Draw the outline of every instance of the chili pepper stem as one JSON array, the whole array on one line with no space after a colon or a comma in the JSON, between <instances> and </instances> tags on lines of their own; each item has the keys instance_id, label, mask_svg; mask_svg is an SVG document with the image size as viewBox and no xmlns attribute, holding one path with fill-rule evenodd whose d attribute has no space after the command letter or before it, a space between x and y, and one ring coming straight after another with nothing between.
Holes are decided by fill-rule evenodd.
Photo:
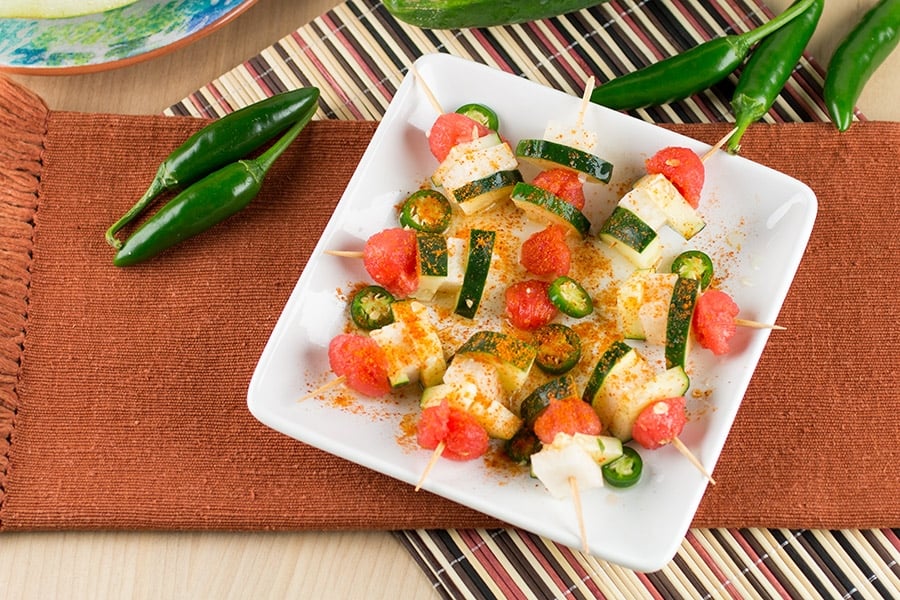
<instances>
[{"instance_id":1,"label":"chili pepper stem","mask_svg":"<svg viewBox=\"0 0 900 600\"><path fill-rule=\"evenodd\" d=\"M130 223L150 205L157 196L167 189L167 185L165 180L164 165L161 165L159 170L148 188L140 199L127 212L108 228L105 234L105 238L108 244L118 251L122 246L123 242L115 237L117 232Z\"/></svg>"},{"instance_id":2,"label":"chili pepper stem","mask_svg":"<svg viewBox=\"0 0 900 600\"><path fill-rule=\"evenodd\" d=\"M792 20L811 6L815 0L805 0L794 4L780 14L764 24L752 30L738 36L745 45L751 47L764 38Z\"/></svg>"},{"instance_id":3,"label":"chili pepper stem","mask_svg":"<svg viewBox=\"0 0 900 600\"><path fill-rule=\"evenodd\" d=\"M257 181L261 181L272 165L295 139L312 118L316 110L310 110L299 120L281 137L268 149L255 159L250 159L242 161L246 166L249 172Z\"/></svg>"}]
</instances>

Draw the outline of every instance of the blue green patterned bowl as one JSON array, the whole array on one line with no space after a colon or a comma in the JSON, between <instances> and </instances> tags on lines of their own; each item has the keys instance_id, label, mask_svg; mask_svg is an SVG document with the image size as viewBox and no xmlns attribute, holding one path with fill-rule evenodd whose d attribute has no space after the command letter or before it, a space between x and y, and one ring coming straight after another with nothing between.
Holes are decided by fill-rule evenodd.
<instances>
[{"instance_id":1,"label":"blue green patterned bowl","mask_svg":"<svg viewBox=\"0 0 900 600\"><path fill-rule=\"evenodd\" d=\"M115 68L154 57L187 44L223 25L251 6L257 0L140 0L134 4L103 13L63 19L0 19L0 70L30 74L81 73Z\"/></svg>"}]
</instances>

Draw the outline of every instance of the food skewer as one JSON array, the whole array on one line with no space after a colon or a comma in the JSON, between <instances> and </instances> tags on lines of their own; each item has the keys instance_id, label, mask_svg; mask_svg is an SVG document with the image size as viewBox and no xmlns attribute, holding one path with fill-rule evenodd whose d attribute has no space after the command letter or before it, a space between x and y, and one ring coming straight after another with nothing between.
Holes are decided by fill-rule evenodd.
<instances>
[{"instance_id":1,"label":"food skewer","mask_svg":"<svg viewBox=\"0 0 900 600\"><path fill-rule=\"evenodd\" d=\"M736 131L738 127L736 127L731 130L714 145L700 158L701 162L705 163L709 158L722 148Z\"/></svg>"},{"instance_id":2,"label":"food skewer","mask_svg":"<svg viewBox=\"0 0 900 600\"><path fill-rule=\"evenodd\" d=\"M353 258L357 258L361 259L364 255L362 251L342 250L332 250L328 249L330 250L325 250L325 253L331 255L339 257Z\"/></svg>"},{"instance_id":3,"label":"food skewer","mask_svg":"<svg viewBox=\"0 0 900 600\"><path fill-rule=\"evenodd\" d=\"M441 456L445 447L445 443L443 440L438 443L433 452L414 489L417 493L421 488L428 475L437 463Z\"/></svg>"},{"instance_id":4,"label":"food skewer","mask_svg":"<svg viewBox=\"0 0 900 600\"><path fill-rule=\"evenodd\" d=\"M735 318L734 323L738 326L759 329L786 330L786 327L775 324L771 324L740 318Z\"/></svg>"},{"instance_id":5,"label":"food skewer","mask_svg":"<svg viewBox=\"0 0 900 600\"><path fill-rule=\"evenodd\" d=\"M698 459L684 443L677 436L672 439L670 443L684 456L700 471L709 482L710 484L715 485L716 481Z\"/></svg>"},{"instance_id":6,"label":"food skewer","mask_svg":"<svg viewBox=\"0 0 900 600\"><path fill-rule=\"evenodd\" d=\"M587 538L586 530L580 496L580 492L577 480L574 476L569 476L568 481L572 496L579 527L579 532L582 542L582 550L585 554L589 554L589 548Z\"/></svg>"},{"instance_id":7,"label":"food skewer","mask_svg":"<svg viewBox=\"0 0 900 600\"><path fill-rule=\"evenodd\" d=\"M346 382L346 376L339 376L334 379L320 386L297 399L297 403L307 400L342 384Z\"/></svg>"},{"instance_id":8,"label":"food skewer","mask_svg":"<svg viewBox=\"0 0 900 600\"><path fill-rule=\"evenodd\" d=\"M419 83L429 102L438 114L444 114L444 110L429 87L413 65L409 68L417 83Z\"/></svg>"}]
</instances>

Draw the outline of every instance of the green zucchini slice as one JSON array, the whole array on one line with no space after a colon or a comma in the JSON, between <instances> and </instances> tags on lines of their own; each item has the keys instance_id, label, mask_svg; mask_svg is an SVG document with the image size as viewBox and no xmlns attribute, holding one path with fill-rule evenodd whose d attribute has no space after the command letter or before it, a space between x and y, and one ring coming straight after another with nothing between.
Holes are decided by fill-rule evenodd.
<instances>
[{"instance_id":1,"label":"green zucchini slice","mask_svg":"<svg viewBox=\"0 0 900 600\"><path fill-rule=\"evenodd\" d=\"M456 353L456 357L471 355L479 359L487 361L497 369L503 389L508 393L513 393L519 390L525 381L536 358L537 350L535 346L518 338L499 332L487 330L482 330L474 333L460 346Z\"/></svg>"},{"instance_id":2,"label":"green zucchini slice","mask_svg":"<svg viewBox=\"0 0 900 600\"><path fill-rule=\"evenodd\" d=\"M628 209L617 206L601 227L599 233L600 239L619 252L635 266L640 269L646 269L654 267L660 261L662 251L657 232L649 225Z\"/></svg>"},{"instance_id":3,"label":"green zucchini slice","mask_svg":"<svg viewBox=\"0 0 900 600\"><path fill-rule=\"evenodd\" d=\"M558 224L582 237L587 235L591 226L590 222L580 210L570 203L541 188L525 182L515 184L510 196L515 205L523 211L533 221L544 224Z\"/></svg>"},{"instance_id":4,"label":"green zucchini slice","mask_svg":"<svg viewBox=\"0 0 900 600\"><path fill-rule=\"evenodd\" d=\"M479 307L486 284L491 264L496 233L492 231L473 229L470 232L464 278L457 297L455 313L465 318L473 319Z\"/></svg>"},{"instance_id":5,"label":"green zucchini slice","mask_svg":"<svg viewBox=\"0 0 900 600\"><path fill-rule=\"evenodd\" d=\"M687 356L689 351L691 335L691 324L695 305L700 292L700 281L693 279L678 278L674 287L669 307L666 329L665 356L667 368L678 366L686 369Z\"/></svg>"},{"instance_id":6,"label":"green zucchini slice","mask_svg":"<svg viewBox=\"0 0 900 600\"><path fill-rule=\"evenodd\" d=\"M593 183L608 183L612 176L613 166L610 162L580 149L547 140L533 138L520 140L516 146L515 153L518 159L535 165L543 170L554 168L566 168L580 173L586 176L587 180Z\"/></svg>"},{"instance_id":7,"label":"green zucchini slice","mask_svg":"<svg viewBox=\"0 0 900 600\"><path fill-rule=\"evenodd\" d=\"M498 202L508 197L516 184L522 181L522 174L516 169L495 172L485 177L469 182L458 188L448 191L464 214L469 215L486 210Z\"/></svg>"}]
</instances>

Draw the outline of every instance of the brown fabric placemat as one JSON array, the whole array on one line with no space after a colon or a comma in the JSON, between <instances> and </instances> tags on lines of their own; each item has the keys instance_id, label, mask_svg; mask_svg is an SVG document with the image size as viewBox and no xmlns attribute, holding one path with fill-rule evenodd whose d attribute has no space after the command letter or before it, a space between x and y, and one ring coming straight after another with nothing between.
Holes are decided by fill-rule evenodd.
<instances>
[{"instance_id":1,"label":"brown fabric placemat","mask_svg":"<svg viewBox=\"0 0 900 600\"><path fill-rule=\"evenodd\" d=\"M115 269L102 232L144 189L160 160L203 122L174 117L101 115L54 112L11 83L0 81L0 440L0 530L113 528L216 529L462 528L500 525L498 521L319 451L262 426L246 410L247 385L263 347L317 239L377 124L372 122L314 121L275 166L259 199L232 220L143 266ZM900 524L897 382L900 369L900 295L892 277L898 257L897 213L900 124L869 122L838 135L829 124L756 125L744 138L744 155L806 181L819 197L819 215L809 247L778 321L789 328L770 339L715 473L718 482L704 498L693 525L840 528L886 527ZM709 144L721 138L729 124L670 126Z\"/></svg>"}]
</instances>

